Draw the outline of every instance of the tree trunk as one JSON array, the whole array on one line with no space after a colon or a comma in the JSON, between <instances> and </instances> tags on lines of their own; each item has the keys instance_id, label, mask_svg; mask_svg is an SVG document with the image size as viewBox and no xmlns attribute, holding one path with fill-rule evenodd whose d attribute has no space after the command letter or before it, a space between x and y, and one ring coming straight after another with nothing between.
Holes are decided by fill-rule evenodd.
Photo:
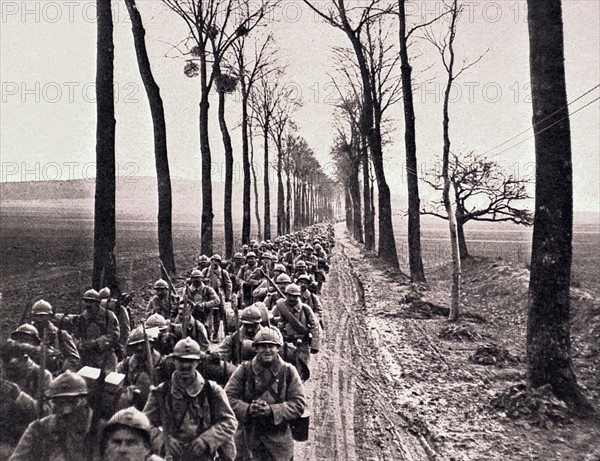
<instances>
[{"instance_id":1,"label":"tree trunk","mask_svg":"<svg viewBox=\"0 0 600 461\"><path fill-rule=\"evenodd\" d=\"M349 23L346 28L347 34L352 43L360 70L363 89L362 127L361 131L367 135L379 191L378 202L379 241L378 256L393 267L398 269L399 265L393 228L390 191L385 176L381 138L379 134L380 127L373 123L374 111L373 95L369 77L369 72L362 43L357 35L349 29Z\"/></svg>"},{"instance_id":2,"label":"tree trunk","mask_svg":"<svg viewBox=\"0 0 600 461\"><path fill-rule=\"evenodd\" d=\"M366 136L361 135L361 156L363 175L364 221L364 232L365 248L370 251L374 249L375 243L375 232L374 211L372 207L372 201L370 185L369 170L368 146L366 140Z\"/></svg>"},{"instance_id":3,"label":"tree trunk","mask_svg":"<svg viewBox=\"0 0 600 461\"><path fill-rule=\"evenodd\" d=\"M346 211L345 215L346 227L348 232L351 233L353 232L353 215L352 200L348 184L345 188L345 211Z\"/></svg>"},{"instance_id":4,"label":"tree trunk","mask_svg":"<svg viewBox=\"0 0 600 461\"><path fill-rule=\"evenodd\" d=\"M348 185L352 200L353 219L352 224L352 234L355 240L360 243L364 243L362 227L362 212L360 188L359 177L359 172L358 170L359 164L357 160L352 163L352 171L349 172L348 181Z\"/></svg>"},{"instance_id":5,"label":"tree trunk","mask_svg":"<svg viewBox=\"0 0 600 461\"><path fill-rule=\"evenodd\" d=\"M528 17L530 48L530 64L536 161L535 212L530 275L527 338L528 377L531 386L536 387L550 384L555 394L576 410L585 413L593 411L578 385L573 369L571 354L570 319L570 290L572 251L573 188L570 130L565 78L562 16L560 0L549 0L542 2L528 0Z\"/></svg>"},{"instance_id":6,"label":"tree trunk","mask_svg":"<svg viewBox=\"0 0 600 461\"><path fill-rule=\"evenodd\" d=\"M218 89L219 96L218 103L218 119L224 147L225 161L224 209L224 222L225 244L225 259L231 259L233 255L234 245L233 220L232 211L233 175L233 169L234 163L232 142L226 122L225 115L225 89L220 85ZM220 64L216 63L214 73L216 78L220 78L221 74Z\"/></svg>"},{"instance_id":7,"label":"tree trunk","mask_svg":"<svg viewBox=\"0 0 600 461\"><path fill-rule=\"evenodd\" d=\"M210 89L207 80L207 71L206 52L203 48L199 50L200 67L201 95L199 109L199 126L201 158L202 198L201 236L200 250L202 254L211 255L213 251L213 225L212 192L211 163L211 154L209 140L208 118L209 116L209 93ZM203 35L199 30L199 36Z\"/></svg>"},{"instance_id":8,"label":"tree trunk","mask_svg":"<svg viewBox=\"0 0 600 461\"><path fill-rule=\"evenodd\" d=\"M288 170L286 177L286 213L285 232L286 234L291 233L292 211L292 193L291 178L291 174Z\"/></svg>"},{"instance_id":9,"label":"tree trunk","mask_svg":"<svg viewBox=\"0 0 600 461\"><path fill-rule=\"evenodd\" d=\"M131 21L138 66L141 77L148 97L153 124L155 163L157 175L158 203L158 240L159 256L166 269L172 276L176 271L173 249L172 226L172 192L168 156L165 118L163 102L160 93L160 89L153 76L145 43L145 31L140 14L134 0L125 0Z\"/></svg>"},{"instance_id":10,"label":"tree trunk","mask_svg":"<svg viewBox=\"0 0 600 461\"><path fill-rule=\"evenodd\" d=\"M241 80L242 98L242 151L243 173L244 177L243 184L243 211L242 234L242 244L248 244L250 240L251 216L251 177L248 140L248 91L245 84L245 81Z\"/></svg>"},{"instance_id":11,"label":"tree trunk","mask_svg":"<svg viewBox=\"0 0 600 461\"><path fill-rule=\"evenodd\" d=\"M418 169L416 147L416 133L412 86L412 68L410 64L407 49L405 6L406 0L398 0L399 12L399 34L402 84L405 121L405 141L408 199L408 245L410 273L412 282L425 282L420 236L420 201L418 183Z\"/></svg>"},{"instance_id":12,"label":"tree trunk","mask_svg":"<svg viewBox=\"0 0 600 461\"><path fill-rule=\"evenodd\" d=\"M97 118L96 145L96 175L94 221L94 256L92 276L92 286L96 289L116 285L116 262L114 254L114 249L116 238L116 219L115 206L116 184L115 145L114 86L114 59L113 22L110 0L97 0L97 39L96 102Z\"/></svg>"},{"instance_id":13,"label":"tree trunk","mask_svg":"<svg viewBox=\"0 0 600 461\"><path fill-rule=\"evenodd\" d=\"M269 173L269 144L268 140L269 120L267 115L265 122L265 126L263 127L264 145L264 170L263 174L264 180L264 240L271 239L270 207L270 196Z\"/></svg>"},{"instance_id":14,"label":"tree trunk","mask_svg":"<svg viewBox=\"0 0 600 461\"><path fill-rule=\"evenodd\" d=\"M249 136L249 144L250 160L251 170L253 177L253 185L255 200L255 216L257 224L257 236L258 240L262 240L262 227L260 215L257 177L254 164L254 149L253 144L252 133L250 129Z\"/></svg>"},{"instance_id":15,"label":"tree trunk","mask_svg":"<svg viewBox=\"0 0 600 461\"><path fill-rule=\"evenodd\" d=\"M282 174L283 166L283 149L281 136L278 136L277 141L277 179L278 183L277 206L277 236L282 235L286 233L285 228L286 217L285 214L285 198Z\"/></svg>"},{"instance_id":16,"label":"tree trunk","mask_svg":"<svg viewBox=\"0 0 600 461\"><path fill-rule=\"evenodd\" d=\"M457 232L458 243L459 249L460 259L463 261L470 257L468 250L464 233L464 227L465 221L458 216L456 216Z\"/></svg>"},{"instance_id":17,"label":"tree trunk","mask_svg":"<svg viewBox=\"0 0 600 461\"><path fill-rule=\"evenodd\" d=\"M448 78L444 94L443 111L443 157L442 174L444 183L443 192L443 202L448 218L451 247L452 261L452 280L451 303L449 315L449 320L455 321L459 319L460 296L461 272L461 265L458 241L457 223L450 196L450 190L452 186L449 169L449 159L451 144L449 133L449 101L450 93L454 78L453 74L454 56L453 44L455 35L455 29L458 12L457 9L457 0L454 0L453 7L448 45L450 56L450 61L448 65Z\"/></svg>"}]
</instances>

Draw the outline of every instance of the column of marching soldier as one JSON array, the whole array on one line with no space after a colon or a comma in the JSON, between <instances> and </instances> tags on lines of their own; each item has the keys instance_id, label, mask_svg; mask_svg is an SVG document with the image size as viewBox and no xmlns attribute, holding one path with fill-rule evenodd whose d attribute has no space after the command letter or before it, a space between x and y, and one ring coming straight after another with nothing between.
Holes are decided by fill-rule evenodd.
<instances>
[{"instance_id":1,"label":"column of marching soldier","mask_svg":"<svg viewBox=\"0 0 600 461\"><path fill-rule=\"evenodd\" d=\"M167 275L154 283L154 295L145 309L135 310L140 325L134 326L128 296L112 296L109 289L85 291L80 315L58 315L44 299L33 303L30 322L19 326L1 348L0 393L0 461L112 461L293 460L295 440L306 440L309 426L302 382L310 378L310 355L318 352L323 322L319 295L329 269L329 257L334 243L333 226L318 224L296 233L246 245L227 262L218 255L202 256L181 287L175 287Z\"/></svg>"}]
</instances>

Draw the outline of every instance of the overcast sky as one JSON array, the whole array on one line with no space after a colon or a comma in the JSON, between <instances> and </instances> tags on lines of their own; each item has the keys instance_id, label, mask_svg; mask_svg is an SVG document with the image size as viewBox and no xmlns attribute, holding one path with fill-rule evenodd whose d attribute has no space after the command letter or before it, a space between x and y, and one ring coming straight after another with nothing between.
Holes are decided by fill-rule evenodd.
<instances>
[{"instance_id":1,"label":"overcast sky","mask_svg":"<svg viewBox=\"0 0 600 461\"><path fill-rule=\"evenodd\" d=\"M94 93L96 40L95 1L1 1L0 33L2 86L1 129L1 181L48 179L69 179L94 176L95 142L95 114ZM487 153L508 171L523 177L534 177L534 160L530 102L526 8L525 1L469 1L458 27L457 59L473 60L489 49L481 61L458 79L450 110L453 150ZM329 76L334 70L331 46L349 46L344 34L319 20L300 0L284 0L268 25L275 29L282 62L288 67L284 80L294 87L303 104L293 118L326 169L333 136L333 90ZM575 182L575 207L577 211L600 211L599 100L600 62L600 3L596 0L564 0L563 4L568 98L572 101L592 89L587 95L570 105ZM154 74L161 88L166 110L170 163L173 177L200 178L198 127L198 80L183 76L183 60L168 50L187 35L183 21L157 0L137 0L147 31L147 42ZM151 119L147 101L138 72L127 12L123 2L114 2L115 29L115 67L117 138L117 157L120 176L154 175ZM415 72L422 82L415 94L419 160L425 169L439 161L442 143L441 122L444 76L433 48L423 41L415 40L412 50ZM398 105L389 114L397 127L392 142L384 151L392 193L405 195L402 106ZM210 126L215 180L220 177L223 158L214 99ZM431 0L410 2L413 23L433 18L442 3ZM239 112L234 96L230 98L228 118L238 157L240 150ZM527 132L506 143L511 138L529 128Z\"/></svg>"}]
</instances>

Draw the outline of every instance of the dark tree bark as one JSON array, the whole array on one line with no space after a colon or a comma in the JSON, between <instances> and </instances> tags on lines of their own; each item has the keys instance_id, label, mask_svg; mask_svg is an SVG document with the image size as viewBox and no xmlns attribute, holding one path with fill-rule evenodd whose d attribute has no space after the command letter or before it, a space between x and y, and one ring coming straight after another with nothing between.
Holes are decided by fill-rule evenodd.
<instances>
[{"instance_id":1,"label":"dark tree bark","mask_svg":"<svg viewBox=\"0 0 600 461\"><path fill-rule=\"evenodd\" d=\"M260 215L259 202L258 185L256 172L255 168L254 157L254 148L252 138L252 133L251 126L249 125L247 126L250 128L249 133L249 146L250 158L251 172L253 177L252 186L253 184L255 203L255 217L257 224L257 234L258 240L262 240L262 227Z\"/></svg>"},{"instance_id":2,"label":"dark tree bark","mask_svg":"<svg viewBox=\"0 0 600 461\"><path fill-rule=\"evenodd\" d=\"M285 212L285 197L282 173L283 173L283 158L284 152L282 138L283 137L279 136L276 138L277 152L277 182L278 186L277 193L277 236L282 235L286 233L285 228L286 219Z\"/></svg>"},{"instance_id":3,"label":"dark tree bark","mask_svg":"<svg viewBox=\"0 0 600 461\"><path fill-rule=\"evenodd\" d=\"M571 356L570 315L570 291L572 252L573 188L570 127L565 77L562 13L560 0L548 0L543 2L528 0L528 19L530 50L530 66L533 112L533 122L536 156L536 180L535 209L529 292L527 343L528 377L532 388L550 384L555 394L575 409L585 413L593 411L577 383Z\"/></svg>"},{"instance_id":4,"label":"dark tree bark","mask_svg":"<svg viewBox=\"0 0 600 461\"><path fill-rule=\"evenodd\" d=\"M116 193L115 136L114 95L114 60L113 21L110 0L97 0L97 49L96 94L97 127L96 136L96 175L94 221L94 256L92 276L92 285L95 289L116 285L116 262L114 252L116 237L116 228L115 197Z\"/></svg>"},{"instance_id":5,"label":"dark tree bark","mask_svg":"<svg viewBox=\"0 0 600 461\"><path fill-rule=\"evenodd\" d=\"M460 258L462 260L469 258L469 254L464 232L465 221L464 221L458 217L456 218L457 230L457 234L459 250Z\"/></svg>"},{"instance_id":6,"label":"dark tree bark","mask_svg":"<svg viewBox=\"0 0 600 461\"><path fill-rule=\"evenodd\" d=\"M263 128L264 144L264 169L263 173L264 183L264 240L271 239L270 203L270 195L269 172L269 136L268 136L270 124L270 119L267 113L266 116L265 124Z\"/></svg>"},{"instance_id":7,"label":"dark tree bark","mask_svg":"<svg viewBox=\"0 0 600 461\"><path fill-rule=\"evenodd\" d=\"M242 244L248 244L250 240L251 220L251 177L248 140L248 126L249 122L248 111L248 102L249 94L244 80L241 80L242 102L242 153L243 173L244 177L243 182L243 195L242 202L243 210L242 233Z\"/></svg>"},{"instance_id":8,"label":"dark tree bark","mask_svg":"<svg viewBox=\"0 0 600 461\"><path fill-rule=\"evenodd\" d=\"M165 117L163 103L159 87L154 78L147 52L145 41L145 31L141 17L134 0L125 0L132 24L132 29L139 71L148 97L153 124L155 163L157 175L158 201L158 240L159 256L165 267L170 274L175 274L176 269L173 251L172 226L172 194L168 156Z\"/></svg>"},{"instance_id":9,"label":"dark tree bark","mask_svg":"<svg viewBox=\"0 0 600 461\"><path fill-rule=\"evenodd\" d=\"M412 84L412 67L409 60L408 53L405 8L406 0L398 0L399 12L399 34L403 99L405 126L405 141L408 199L408 245L410 273L412 282L425 282L425 276L423 267L420 234L420 202L418 182L418 171L416 143L415 114L414 110Z\"/></svg>"},{"instance_id":10,"label":"dark tree bark","mask_svg":"<svg viewBox=\"0 0 600 461\"><path fill-rule=\"evenodd\" d=\"M348 187L352 198L353 220L352 233L355 240L360 243L364 243L362 224L362 210L359 177L359 166L360 158L359 158L352 162L352 169L349 173L348 180Z\"/></svg>"}]
</instances>

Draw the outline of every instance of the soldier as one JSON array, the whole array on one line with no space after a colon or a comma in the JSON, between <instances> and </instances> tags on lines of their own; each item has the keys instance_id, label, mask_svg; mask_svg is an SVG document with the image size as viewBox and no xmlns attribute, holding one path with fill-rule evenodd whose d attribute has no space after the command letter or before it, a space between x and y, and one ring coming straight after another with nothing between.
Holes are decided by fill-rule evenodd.
<instances>
[{"instance_id":1,"label":"soldier","mask_svg":"<svg viewBox=\"0 0 600 461\"><path fill-rule=\"evenodd\" d=\"M100 459L99 447L98 424L93 424L92 411L87 402L88 389L84 378L70 371L66 371L55 379L46 393L52 404L52 414L40 420L33 421L28 427L20 440L9 461L34 461L45 460L68 461L73 460L96 461Z\"/></svg>"},{"instance_id":2,"label":"soldier","mask_svg":"<svg viewBox=\"0 0 600 461\"><path fill-rule=\"evenodd\" d=\"M250 306L253 302L252 292L260 283L262 275L258 274L256 269L258 268L256 256L256 253L250 251L246 256L246 264L241 267L236 276L237 283L241 287L242 297L242 307Z\"/></svg>"},{"instance_id":3,"label":"soldier","mask_svg":"<svg viewBox=\"0 0 600 461\"><path fill-rule=\"evenodd\" d=\"M119 323L119 346L116 350L118 360L121 360L125 358L125 353L127 345L127 340L131 330L131 323L129 313L120 303L118 299L111 297L111 291L107 286L99 291L100 306L114 313Z\"/></svg>"},{"instance_id":4,"label":"soldier","mask_svg":"<svg viewBox=\"0 0 600 461\"><path fill-rule=\"evenodd\" d=\"M11 334L11 338L3 345L2 352L3 369L5 373L4 379L12 382L18 386L20 390L25 393L33 399L38 407L42 410L40 399L43 399L43 393L50 385L52 381L52 374L47 370L42 370L40 365L34 362L32 358L39 355L39 346L41 342L37 330L33 325L25 324L19 327Z\"/></svg>"},{"instance_id":5,"label":"soldier","mask_svg":"<svg viewBox=\"0 0 600 461\"><path fill-rule=\"evenodd\" d=\"M161 426L164 434L166 456L172 456L174 461L198 461L213 460L218 453L220 459L233 459L235 455L233 436L237 427L237 422L223 389L213 382L204 379L196 369L201 357L200 346L189 337L176 343L173 353L176 368L170 380L152 390L144 411L153 426Z\"/></svg>"},{"instance_id":6,"label":"soldier","mask_svg":"<svg viewBox=\"0 0 600 461\"><path fill-rule=\"evenodd\" d=\"M50 320L54 317L52 306L46 301L42 299L33 304L31 311L32 322L39 332L47 348L46 368L52 373L60 373L67 370L76 371L80 368L80 356L72 336L65 330L57 328Z\"/></svg>"},{"instance_id":7,"label":"soldier","mask_svg":"<svg viewBox=\"0 0 600 461\"><path fill-rule=\"evenodd\" d=\"M117 358L115 351L119 344L119 338L120 332L119 323L114 313L100 306L99 293L91 289L83 294L83 304L84 312L77 317L75 337L79 339L79 348L81 359L81 364L106 370L108 372L116 370Z\"/></svg>"},{"instance_id":8,"label":"soldier","mask_svg":"<svg viewBox=\"0 0 600 461\"><path fill-rule=\"evenodd\" d=\"M240 424L236 433L237 460L242 461L250 460L263 461L289 461L293 459L294 451L294 443L289 425L290 421L303 415L306 404L301 381L295 368L281 359L278 352L284 343L279 330L272 328L262 328L255 338L256 357L238 367L227 384L225 391Z\"/></svg>"},{"instance_id":9,"label":"soldier","mask_svg":"<svg viewBox=\"0 0 600 461\"><path fill-rule=\"evenodd\" d=\"M308 268L306 262L303 260L298 260L295 264L294 274L293 278L295 283L301 275L306 274L310 276L311 277L311 281L313 280L312 276L308 273Z\"/></svg>"},{"instance_id":10,"label":"soldier","mask_svg":"<svg viewBox=\"0 0 600 461\"><path fill-rule=\"evenodd\" d=\"M289 362L295 364L302 380L306 381L310 376L310 354L317 354L319 349L321 329L317 318L311 308L300 301L301 291L299 286L295 284L289 284L285 290L286 299L279 299L272 311L273 317L284 338L284 359Z\"/></svg>"},{"instance_id":11,"label":"soldier","mask_svg":"<svg viewBox=\"0 0 600 461\"><path fill-rule=\"evenodd\" d=\"M215 351L220 357L223 360L237 365L243 361L251 359L256 354L252 347L252 342L256 334L260 328L260 324L262 319L260 311L254 304L240 311L239 318L240 325L239 330L224 338Z\"/></svg>"},{"instance_id":12,"label":"soldier","mask_svg":"<svg viewBox=\"0 0 600 461\"><path fill-rule=\"evenodd\" d=\"M129 355L118 365L117 371L125 375L125 387L122 391L120 407L124 406L123 402L129 402L125 405L133 405L140 409L143 408L148 398L151 387L160 383L161 379L160 373L162 357L152 346L154 340L146 335L149 343L151 355L151 359L148 359L148 355L143 328L140 326L133 330L128 340L127 351ZM150 360L152 363L152 369L150 369Z\"/></svg>"},{"instance_id":13,"label":"soldier","mask_svg":"<svg viewBox=\"0 0 600 461\"><path fill-rule=\"evenodd\" d=\"M278 290L274 290L269 293L265 299L265 304L268 310L272 310L279 299L282 299L282 297ZM283 273L278 276L275 280L277 286L282 293L284 293L287 286L292 283L291 279L287 274Z\"/></svg>"},{"instance_id":14,"label":"soldier","mask_svg":"<svg viewBox=\"0 0 600 461\"><path fill-rule=\"evenodd\" d=\"M178 314L171 325L171 329L177 341L186 337L190 337L199 344L203 352L208 352L209 348L209 340L207 331L203 323L196 319L190 314L186 314L189 316L186 320L185 317L184 305L182 302L179 306ZM187 330L184 335L183 327L187 322Z\"/></svg>"},{"instance_id":15,"label":"soldier","mask_svg":"<svg viewBox=\"0 0 600 461\"><path fill-rule=\"evenodd\" d=\"M146 415L134 407L130 407L119 411L113 415L104 428L102 435L101 444L102 461L165 461L156 454L152 454L153 450L152 437L152 427Z\"/></svg>"},{"instance_id":16,"label":"soldier","mask_svg":"<svg viewBox=\"0 0 600 461\"><path fill-rule=\"evenodd\" d=\"M262 280L259 286L253 291L253 295L254 301L265 301L266 297L271 293L275 291L271 284L265 276ZM273 267L272 273L273 273L272 278L276 280L279 275L286 273L286 269L284 265L277 262Z\"/></svg>"},{"instance_id":17,"label":"soldier","mask_svg":"<svg viewBox=\"0 0 600 461\"><path fill-rule=\"evenodd\" d=\"M198 264L197 269L201 271L203 271L205 269L210 266L210 259L207 257L209 256L202 254L204 255L199 256L198 260Z\"/></svg>"},{"instance_id":18,"label":"soldier","mask_svg":"<svg viewBox=\"0 0 600 461\"><path fill-rule=\"evenodd\" d=\"M166 319L171 319L173 315L168 283L164 279L160 279L155 282L153 287L156 294L150 299L146 308L146 312L148 316L155 314L158 314L162 316Z\"/></svg>"},{"instance_id":19,"label":"soldier","mask_svg":"<svg viewBox=\"0 0 600 461\"><path fill-rule=\"evenodd\" d=\"M192 316L203 323L208 331L210 332L209 328L212 324L212 310L219 307L220 300L217 294L213 288L204 284L201 270L196 269L192 271L189 283L185 288L185 295L188 301L192 306Z\"/></svg>"},{"instance_id":20,"label":"soldier","mask_svg":"<svg viewBox=\"0 0 600 461\"><path fill-rule=\"evenodd\" d=\"M232 285L229 273L221 267L222 257L218 254L214 254L211 258L211 265L202 271L202 276L215 291L219 297L220 303L218 307L212 309L212 319L209 320L211 324L209 329L212 333L211 339L214 343L218 341L218 335L222 319L225 323L224 334L227 330L226 325L225 307L223 303L231 301Z\"/></svg>"},{"instance_id":21,"label":"soldier","mask_svg":"<svg viewBox=\"0 0 600 461\"><path fill-rule=\"evenodd\" d=\"M322 324L322 304L318 296L312 292L309 288L313 282L307 274L302 274L304 275L299 276L296 282L300 287L301 291L301 296L300 300L311 308L315 314L319 319L321 326Z\"/></svg>"}]
</instances>

